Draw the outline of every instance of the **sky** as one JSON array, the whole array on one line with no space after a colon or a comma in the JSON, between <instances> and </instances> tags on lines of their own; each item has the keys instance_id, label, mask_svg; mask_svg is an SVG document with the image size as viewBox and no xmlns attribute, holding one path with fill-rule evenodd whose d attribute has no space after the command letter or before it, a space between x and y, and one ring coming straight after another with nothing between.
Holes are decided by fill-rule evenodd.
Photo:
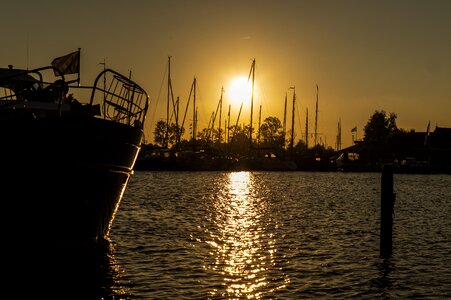
<instances>
[{"instance_id":1,"label":"sky","mask_svg":"<svg viewBox=\"0 0 451 300\"><path fill-rule=\"evenodd\" d=\"M252 62L255 58L255 85L253 127L258 125L258 112L261 105L261 121L270 116L284 120L284 100L288 98L287 126L290 131L293 92L296 91L295 118L295 140L304 139L307 108L309 133L313 134L315 123L315 102L318 95L318 141L335 148L338 123L341 119L342 147L350 146L353 140L351 129L357 126L357 139L363 138L363 128L375 110L397 113L397 126L407 130L426 131L428 121L432 126L451 127L451 1L427 0L356 1L352 0L277 0L272 1L228 0L152 0L66 1L2 0L0 26L2 45L0 49L0 67L34 68L49 65L53 59L81 48L81 84L91 84L106 62L107 67L125 74L131 73L134 80L148 92L151 102L145 129L146 139L152 141L152 133L157 121L166 119L166 109L168 62L171 56L171 77L174 96L180 98L180 107L184 111L193 80L197 79L196 105L198 109L198 129L207 127L212 113L216 109L224 87L222 120L225 120L229 104L231 108L231 123L235 123L241 102L233 98L231 83L236 77L249 75ZM245 101L239 124L249 123L250 103ZM192 121L192 113L188 111L187 124Z\"/></svg>"}]
</instances>

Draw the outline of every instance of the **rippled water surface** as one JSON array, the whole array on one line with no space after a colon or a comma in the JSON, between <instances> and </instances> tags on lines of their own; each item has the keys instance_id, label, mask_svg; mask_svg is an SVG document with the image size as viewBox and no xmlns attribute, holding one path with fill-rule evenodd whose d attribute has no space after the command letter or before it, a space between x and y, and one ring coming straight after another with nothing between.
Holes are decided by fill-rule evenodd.
<instances>
[{"instance_id":1,"label":"rippled water surface","mask_svg":"<svg viewBox=\"0 0 451 300\"><path fill-rule=\"evenodd\" d=\"M380 173L231 172L136 172L130 183L113 225L111 235L115 265L120 271L117 281L124 298L135 299L278 299L325 298L392 299L412 297L431 299L451 298L451 175L394 175L394 190L397 194L393 232L393 256L385 260L379 257Z\"/></svg>"}]
</instances>

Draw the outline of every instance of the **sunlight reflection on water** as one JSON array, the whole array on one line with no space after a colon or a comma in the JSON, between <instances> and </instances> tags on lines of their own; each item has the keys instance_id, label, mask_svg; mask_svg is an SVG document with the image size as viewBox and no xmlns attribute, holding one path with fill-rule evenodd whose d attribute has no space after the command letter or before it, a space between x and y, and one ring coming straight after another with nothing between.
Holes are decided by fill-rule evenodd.
<instances>
[{"instance_id":1,"label":"sunlight reflection on water","mask_svg":"<svg viewBox=\"0 0 451 300\"><path fill-rule=\"evenodd\" d=\"M223 275L226 294L230 297L257 299L262 297L262 288L268 285L267 271L275 265L274 254L276 252L274 239L270 238L263 223L268 204L262 195L264 191L250 172L229 173L224 184L219 183L220 190L214 202L214 208L213 223L217 226L217 231L210 231L211 240L205 241L212 246L214 250L211 254L215 257L214 264L206 267ZM213 289L209 294L213 296L219 293L218 289Z\"/></svg>"}]
</instances>

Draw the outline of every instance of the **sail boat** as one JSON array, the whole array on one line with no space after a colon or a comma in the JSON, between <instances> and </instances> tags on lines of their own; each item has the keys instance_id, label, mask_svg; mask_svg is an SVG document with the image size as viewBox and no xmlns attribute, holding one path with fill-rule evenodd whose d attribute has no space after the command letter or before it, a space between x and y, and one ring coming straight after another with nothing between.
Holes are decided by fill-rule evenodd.
<instances>
[{"instance_id":1,"label":"sail boat","mask_svg":"<svg viewBox=\"0 0 451 300\"><path fill-rule=\"evenodd\" d=\"M255 148L252 137L253 129L253 106L254 102L255 80L255 73L256 61L254 58L252 62L248 80L252 79L251 99L250 108L249 138L249 156L245 158L240 161L240 169L245 170L273 171L293 171L297 169L295 162L291 160L286 160L285 157L278 157L274 155L274 153L270 152L262 155L262 150L269 150L259 147L258 142Z\"/></svg>"}]
</instances>

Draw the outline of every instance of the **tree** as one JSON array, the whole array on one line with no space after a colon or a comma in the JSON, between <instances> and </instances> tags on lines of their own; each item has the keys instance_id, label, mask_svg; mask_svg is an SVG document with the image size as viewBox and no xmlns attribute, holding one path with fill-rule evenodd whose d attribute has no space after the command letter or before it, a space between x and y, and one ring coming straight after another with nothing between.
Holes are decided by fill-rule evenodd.
<instances>
[{"instance_id":1,"label":"tree","mask_svg":"<svg viewBox=\"0 0 451 300\"><path fill-rule=\"evenodd\" d=\"M181 127L173 123L169 124L169 129L167 129L166 121L161 120L156 123L156 124L154 132L154 143L162 147L166 146L168 147L173 145L177 143L177 136L182 136L184 132L185 131L181 129Z\"/></svg>"},{"instance_id":2,"label":"tree","mask_svg":"<svg viewBox=\"0 0 451 300\"><path fill-rule=\"evenodd\" d=\"M204 145L211 145L213 142L213 137L218 135L217 130L218 129L210 128L203 128L202 130L197 133L197 139Z\"/></svg>"},{"instance_id":3,"label":"tree","mask_svg":"<svg viewBox=\"0 0 451 300\"><path fill-rule=\"evenodd\" d=\"M260 133L263 145L267 147L283 148L284 144L284 137L283 128L280 120L276 117L267 117L264 121L260 128Z\"/></svg>"},{"instance_id":4,"label":"tree","mask_svg":"<svg viewBox=\"0 0 451 300\"><path fill-rule=\"evenodd\" d=\"M167 126L165 121L160 120L160 121L157 122L154 131L154 143L162 147L165 145L166 131Z\"/></svg>"},{"instance_id":5,"label":"tree","mask_svg":"<svg viewBox=\"0 0 451 300\"><path fill-rule=\"evenodd\" d=\"M397 114L391 113L387 116L385 110L378 111L376 110L370 118L364 128L363 151L362 153L363 157L371 161L376 161L382 158L389 158L391 154L391 150L390 143L393 136L398 130L396 123Z\"/></svg>"},{"instance_id":6,"label":"tree","mask_svg":"<svg viewBox=\"0 0 451 300\"><path fill-rule=\"evenodd\" d=\"M249 133L250 127L246 124L243 128L239 125L235 126L236 125L232 125L230 128L231 135L230 136L230 141L229 148L231 153L234 154L243 154L249 151Z\"/></svg>"}]
</instances>

